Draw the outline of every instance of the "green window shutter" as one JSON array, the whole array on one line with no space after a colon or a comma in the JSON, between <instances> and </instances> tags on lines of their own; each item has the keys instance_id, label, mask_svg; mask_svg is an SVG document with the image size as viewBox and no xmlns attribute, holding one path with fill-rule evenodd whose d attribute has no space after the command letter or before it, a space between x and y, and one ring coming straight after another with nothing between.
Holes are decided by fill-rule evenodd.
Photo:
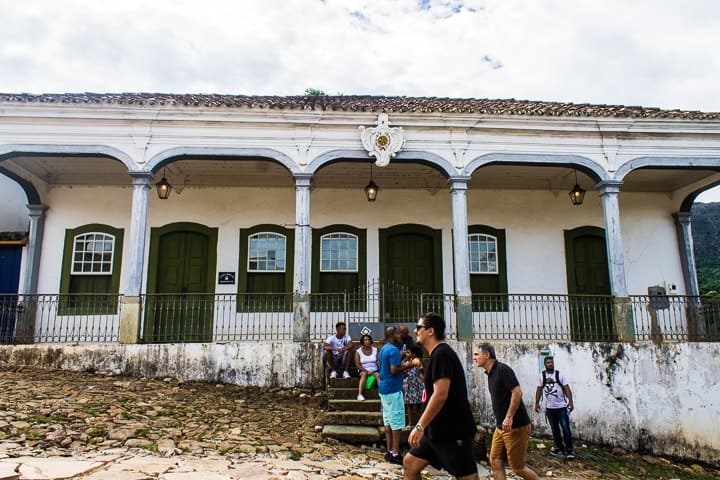
<instances>
[{"instance_id":1,"label":"green window shutter","mask_svg":"<svg viewBox=\"0 0 720 480\"><path fill-rule=\"evenodd\" d=\"M246 229L240 229L240 243L238 291L238 297L237 306L238 312L288 312L292 311L293 272L294 262L294 229L289 229L276 225L265 224ZM285 271L248 271L248 259L250 239L253 235L264 232L280 234L285 237Z\"/></svg>"},{"instance_id":2,"label":"green window shutter","mask_svg":"<svg viewBox=\"0 0 720 480\"><path fill-rule=\"evenodd\" d=\"M107 225L99 224L89 224L72 229L66 229L61 272L60 289L60 299L58 309L58 315L104 315L117 313L119 287L123 246L123 229L117 229ZM114 236L114 245L112 259L112 272L106 275L96 274L97 275L72 274L73 250L75 237L93 232Z\"/></svg>"},{"instance_id":3,"label":"green window shutter","mask_svg":"<svg viewBox=\"0 0 720 480\"><path fill-rule=\"evenodd\" d=\"M496 238L497 242L496 248L497 256L497 274L479 273L470 275L470 285L473 296L472 303L473 311L479 312L488 311L508 311L507 288L506 251L505 229L497 229L484 225L473 225L468 227L468 234L482 234L489 235Z\"/></svg>"},{"instance_id":4,"label":"green window shutter","mask_svg":"<svg viewBox=\"0 0 720 480\"><path fill-rule=\"evenodd\" d=\"M366 230L343 224L336 224L312 230L312 263L311 267L312 283L312 298L311 311L343 311L347 309L351 311L361 311L366 309L365 287L367 282L367 237ZM357 238L357 272L321 271L321 240L323 236L335 233L345 233L353 235Z\"/></svg>"}]
</instances>

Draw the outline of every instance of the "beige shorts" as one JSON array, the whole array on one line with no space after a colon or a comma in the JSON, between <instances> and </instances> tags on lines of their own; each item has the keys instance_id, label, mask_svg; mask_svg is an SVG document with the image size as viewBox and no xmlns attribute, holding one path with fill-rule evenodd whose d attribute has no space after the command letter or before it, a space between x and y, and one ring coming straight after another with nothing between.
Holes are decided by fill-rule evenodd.
<instances>
[{"instance_id":1,"label":"beige shorts","mask_svg":"<svg viewBox=\"0 0 720 480\"><path fill-rule=\"evenodd\" d=\"M489 458L491 459L501 459L507 462L514 471L520 470L524 468L526 463L526 456L531 428L531 424L506 431L496 428L492 438L491 448Z\"/></svg>"}]
</instances>

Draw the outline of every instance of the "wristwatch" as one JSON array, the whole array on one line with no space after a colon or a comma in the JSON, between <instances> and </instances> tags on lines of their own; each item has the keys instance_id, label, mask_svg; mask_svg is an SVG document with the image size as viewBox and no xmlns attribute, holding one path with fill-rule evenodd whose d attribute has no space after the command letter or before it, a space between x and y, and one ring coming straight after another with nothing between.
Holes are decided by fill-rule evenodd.
<instances>
[{"instance_id":1,"label":"wristwatch","mask_svg":"<svg viewBox=\"0 0 720 480\"><path fill-rule=\"evenodd\" d=\"M414 429L419 431L422 432L423 432L425 428L421 423L417 423L414 427Z\"/></svg>"}]
</instances>

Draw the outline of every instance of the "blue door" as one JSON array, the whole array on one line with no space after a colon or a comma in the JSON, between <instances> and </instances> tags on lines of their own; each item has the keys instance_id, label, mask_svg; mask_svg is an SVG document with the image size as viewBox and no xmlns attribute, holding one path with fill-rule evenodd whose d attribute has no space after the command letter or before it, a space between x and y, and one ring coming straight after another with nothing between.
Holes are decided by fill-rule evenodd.
<instances>
[{"instance_id":1,"label":"blue door","mask_svg":"<svg viewBox=\"0 0 720 480\"><path fill-rule=\"evenodd\" d=\"M21 260L22 252L22 246L6 246L0 245L0 343L12 342L15 325L15 321Z\"/></svg>"}]
</instances>

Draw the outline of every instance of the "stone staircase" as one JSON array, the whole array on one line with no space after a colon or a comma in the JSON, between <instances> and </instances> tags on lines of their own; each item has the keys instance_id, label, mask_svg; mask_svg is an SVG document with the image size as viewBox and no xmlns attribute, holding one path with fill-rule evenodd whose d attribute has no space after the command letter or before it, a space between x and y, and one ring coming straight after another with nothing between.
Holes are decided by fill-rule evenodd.
<instances>
[{"instance_id":1,"label":"stone staircase","mask_svg":"<svg viewBox=\"0 0 720 480\"><path fill-rule=\"evenodd\" d=\"M379 397L377 387L368 391L364 391L365 401L356 400L359 377L328 379L327 388L328 408L324 416L323 429L321 434L322 438L331 438L350 443L371 443L384 442L384 430Z\"/></svg>"},{"instance_id":2,"label":"stone staircase","mask_svg":"<svg viewBox=\"0 0 720 480\"><path fill-rule=\"evenodd\" d=\"M323 428L321 432L322 438L331 438L349 443L364 444L379 443L385 445L384 429L377 384L372 390L362 392L367 400L361 401L356 400L359 377L345 378L328 379L326 389L328 401L328 408L324 415ZM478 461L487 459L486 444L490 441L494 427L489 425L481 425L480 418L476 417L478 429L475 439L474 451ZM401 433L401 446L406 447L410 430L407 426Z\"/></svg>"}]
</instances>

